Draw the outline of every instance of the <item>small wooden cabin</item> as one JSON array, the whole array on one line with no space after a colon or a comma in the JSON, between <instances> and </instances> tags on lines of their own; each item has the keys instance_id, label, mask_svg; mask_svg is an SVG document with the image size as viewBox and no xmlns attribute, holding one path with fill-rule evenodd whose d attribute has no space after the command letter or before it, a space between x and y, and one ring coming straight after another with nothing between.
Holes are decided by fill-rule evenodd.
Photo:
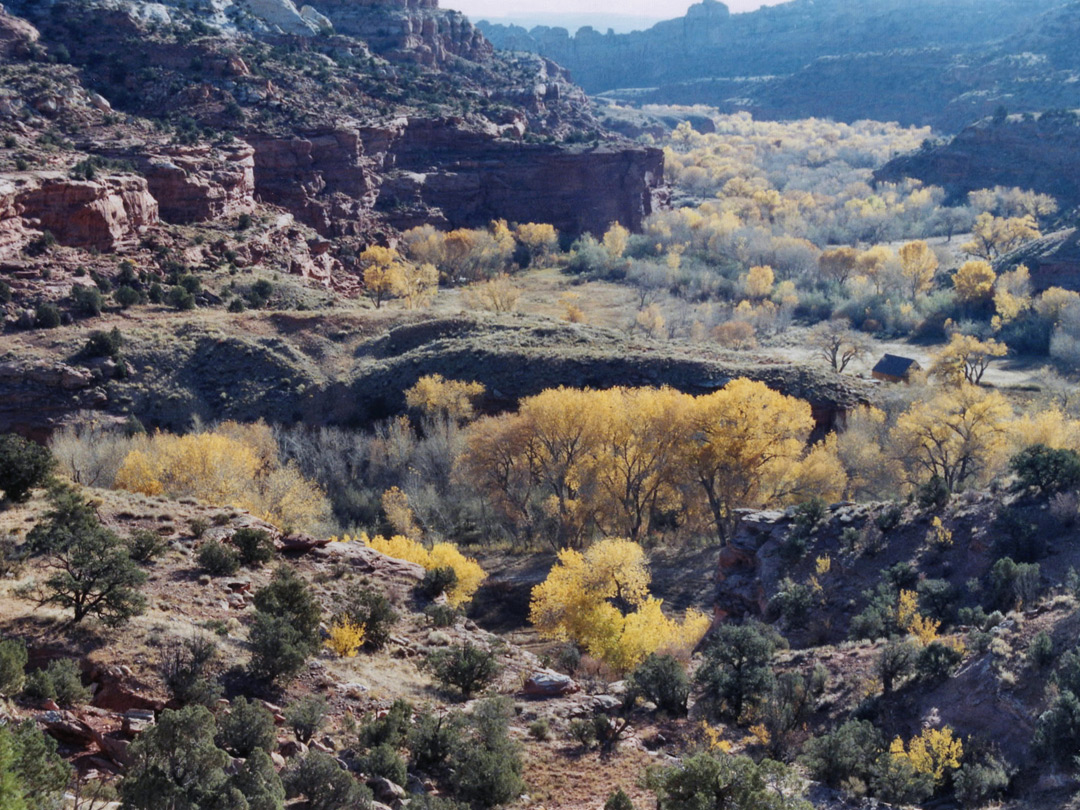
<instances>
[{"instance_id":1,"label":"small wooden cabin","mask_svg":"<svg viewBox=\"0 0 1080 810\"><path fill-rule=\"evenodd\" d=\"M872 378L879 380L896 383L901 382L909 382L911 373L921 369L919 363L913 359L886 353L872 370Z\"/></svg>"}]
</instances>

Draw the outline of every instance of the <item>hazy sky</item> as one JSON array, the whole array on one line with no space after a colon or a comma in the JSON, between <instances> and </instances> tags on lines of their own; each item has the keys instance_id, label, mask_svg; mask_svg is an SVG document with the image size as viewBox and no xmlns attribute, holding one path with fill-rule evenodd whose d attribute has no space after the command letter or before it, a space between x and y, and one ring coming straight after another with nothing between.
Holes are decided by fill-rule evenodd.
<instances>
[{"instance_id":1,"label":"hazy sky","mask_svg":"<svg viewBox=\"0 0 1080 810\"><path fill-rule=\"evenodd\" d=\"M668 19L683 16L693 0L440 0L440 7L460 10L473 19L510 17L519 15L554 14L610 14L620 16L639 16L650 19ZM764 5L773 5L786 0L723 0L733 12L748 11Z\"/></svg>"}]
</instances>

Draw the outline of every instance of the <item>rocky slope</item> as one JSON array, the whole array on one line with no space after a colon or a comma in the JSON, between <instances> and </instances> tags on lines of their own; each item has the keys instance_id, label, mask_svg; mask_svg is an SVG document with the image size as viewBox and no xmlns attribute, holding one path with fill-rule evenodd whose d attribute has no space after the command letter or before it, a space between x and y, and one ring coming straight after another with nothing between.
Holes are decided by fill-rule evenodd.
<instances>
[{"instance_id":1,"label":"rocky slope","mask_svg":"<svg viewBox=\"0 0 1080 810\"><path fill-rule=\"evenodd\" d=\"M691 7L685 17L658 23L648 30L619 35L583 28L574 35L562 28L478 25L497 47L541 54L563 65L587 90L631 101L714 105L724 111L749 110L759 117L784 118L827 116L843 120L874 118L955 130L1003 104L1014 110L1034 110L1077 105L1070 34L1080 13L1075 2L1056 0L978 2L974 0L859 1L853 0L799 0L733 15L723 3L706 0Z\"/></svg>"},{"instance_id":2,"label":"rocky slope","mask_svg":"<svg viewBox=\"0 0 1080 810\"><path fill-rule=\"evenodd\" d=\"M434 2L323 3L298 9L288 0L271 0L253 5L218 2L205 5L71 1L49 8L17 1L0 15L0 46L7 58L0 71L0 214L0 246L9 260L45 229L65 246L121 250L158 223L187 224L237 217L260 203L277 206L326 237L387 241L399 229L428 221L449 228L484 224L496 218L550 222L564 232L601 231L615 220L634 228L664 199L662 153L629 144L602 130L588 109L584 95L556 65L539 57L498 57L481 34L459 13L439 10Z\"/></svg>"},{"instance_id":3,"label":"rocky slope","mask_svg":"<svg viewBox=\"0 0 1080 810\"><path fill-rule=\"evenodd\" d=\"M944 188L954 200L960 198L972 190L997 186L1020 187L1055 196L1063 210L1080 205L1080 176L1076 171L1076 156L1080 147L1080 113L1066 109L1039 114L1014 115L981 120L941 143L927 145L920 151L894 159L874 174L877 181L891 181L910 176Z\"/></svg>"},{"instance_id":4,"label":"rocky slope","mask_svg":"<svg viewBox=\"0 0 1080 810\"><path fill-rule=\"evenodd\" d=\"M485 407L493 412L514 407L518 399L556 386L668 385L695 394L707 393L740 376L758 379L786 393L809 401L820 429L832 428L855 406L870 399L871 392L864 382L795 364L638 339L611 330L515 317L488 318L407 316L400 321L282 314L269 319L242 318L225 334L216 320L181 319L125 330L124 371L97 361L80 361L78 350L86 334L71 329L66 347L23 344L0 364L0 430L43 436L81 409L94 408L117 416L133 414L147 425L181 429L197 418L358 426L405 411L404 391L425 374L439 373L450 378L480 381L489 392ZM67 363L45 358L67 355Z\"/></svg>"}]
</instances>

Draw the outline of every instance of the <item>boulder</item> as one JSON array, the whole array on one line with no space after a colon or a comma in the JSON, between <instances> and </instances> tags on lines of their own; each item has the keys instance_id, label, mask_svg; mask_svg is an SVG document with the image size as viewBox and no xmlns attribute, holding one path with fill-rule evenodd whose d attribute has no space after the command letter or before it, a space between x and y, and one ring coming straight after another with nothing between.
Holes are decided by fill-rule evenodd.
<instances>
[{"instance_id":1,"label":"boulder","mask_svg":"<svg viewBox=\"0 0 1080 810\"><path fill-rule=\"evenodd\" d=\"M552 698L574 693L579 691L580 687L570 676L547 669L543 669L532 673L526 681L522 690L525 695L546 698Z\"/></svg>"},{"instance_id":2,"label":"boulder","mask_svg":"<svg viewBox=\"0 0 1080 810\"><path fill-rule=\"evenodd\" d=\"M407 798L409 795L405 788L384 777L374 777L367 780L367 784L371 789L375 799L380 802L386 804L391 804L396 801Z\"/></svg>"}]
</instances>

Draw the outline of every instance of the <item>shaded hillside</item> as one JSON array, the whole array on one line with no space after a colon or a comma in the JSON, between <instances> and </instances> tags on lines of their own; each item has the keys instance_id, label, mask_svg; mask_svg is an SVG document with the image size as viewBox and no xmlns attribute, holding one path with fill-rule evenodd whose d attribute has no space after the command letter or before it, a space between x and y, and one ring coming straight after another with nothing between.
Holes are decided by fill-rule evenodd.
<instances>
[{"instance_id":1,"label":"shaded hillside","mask_svg":"<svg viewBox=\"0 0 1080 810\"><path fill-rule=\"evenodd\" d=\"M1010 109L1040 109L1077 104L1076 87L1064 87L1075 69L1070 56L1078 6L1058 0L975 2L971 0L921 0L904 4L893 0L808 2L800 0L741 14L730 14L724 4L709 0L692 6L684 18L659 23L646 31L620 35L583 28L574 35L562 28L537 27L529 31L519 27L478 24L498 48L542 54L564 66L585 89L623 100L653 103L710 104L724 111L749 110L761 118L828 116L847 121L874 118L953 130L1005 103Z\"/></svg>"},{"instance_id":2,"label":"shaded hillside","mask_svg":"<svg viewBox=\"0 0 1080 810\"><path fill-rule=\"evenodd\" d=\"M997 186L1019 187L1053 195L1064 210L1080 204L1080 177L1076 170L1076 155L1080 145L1080 113L1065 110L1040 114L1012 116L982 120L941 144L928 144L920 151L896 158L874 174L877 181L894 181L908 176L945 188L952 199L959 199L972 190Z\"/></svg>"},{"instance_id":3,"label":"shaded hillside","mask_svg":"<svg viewBox=\"0 0 1080 810\"><path fill-rule=\"evenodd\" d=\"M95 408L120 415L130 413L150 425L181 429L194 418L250 421L261 418L280 423L361 425L405 411L404 391L425 374L440 373L451 378L481 381L488 389L490 410L512 407L518 399L558 385L603 388L619 385L668 385L694 394L708 393L739 375L761 380L781 391L808 400L821 427L832 426L849 408L868 399L870 391L853 379L794 364L632 338L612 330L519 317L418 319L399 324L321 316L299 317L281 316L265 321L248 320L230 335L209 324L177 321L174 328L129 329L125 340L126 375L103 374L98 363L57 363L55 346L48 361L12 357L0 367L0 432L11 430L41 436L80 409ZM71 335L70 356L75 356L82 336Z\"/></svg>"}]
</instances>

